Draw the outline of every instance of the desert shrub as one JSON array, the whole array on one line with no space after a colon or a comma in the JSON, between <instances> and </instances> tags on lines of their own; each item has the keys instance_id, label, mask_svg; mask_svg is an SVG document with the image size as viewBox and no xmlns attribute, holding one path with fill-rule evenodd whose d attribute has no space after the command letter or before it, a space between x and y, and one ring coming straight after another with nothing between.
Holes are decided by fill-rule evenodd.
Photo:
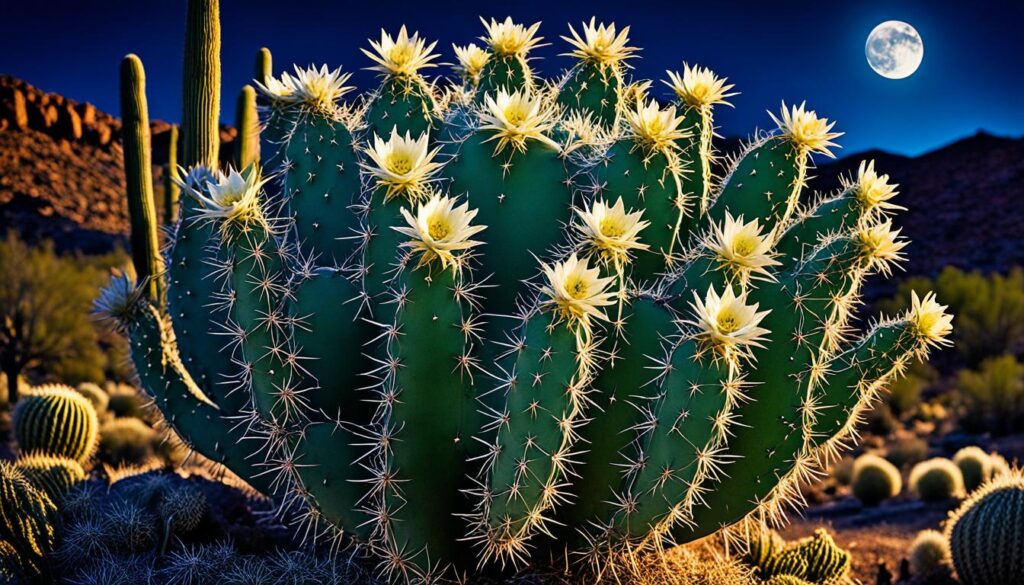
<instances>
[{"instance_id":1,"label":"desert shrub","mask_svg":"<svg viewBox=\"0 0 1024 585\"><path fill-rule=\"evenodd\" d=\"M154 447L158 439L158 433L143 421L133 417L111 419L101 426L100 443L98 454L100 460L113 466L141 465L156 456Z\"/></svg>"},{"instance_id":2,"label":"desert shrub","mask_svg":"<svg viewBox=\"0 0 1024 585\"><path fill-rule=\"evenodd\" d=\"M934 368L926 362L915 360L909 367L905 375L897 378L888 384L885 401L894 415L898 418L903 418L915 412L920 405L923 391L930 385L937 381L938 375Z\"/></svg>"},{"instance_id":3,"label":"desert shrub","mask_svg":"<svg viewBox=\"0 0 1024 585\"><path fill-rule=\"evenodd\" d=\"M864 505L873 506L899 493L902 486L902 479L899 469L883 458L873 454L863 454L854 462L852 489L853 493Z\"/></svg>"},{"instance_id":4,"label":"desert shrub","mask_svg":"<svg viewBox=\"0 0 1024 585\"><path fill-rule=\"evenodd\" d=\"M141 419L146 417L145 401L138 391L130 386L122 385L116 385L113 391L109 392L109 401L108 408L115 417L124 418L132 417Z\"/></svg>"},{"instance_id":5,"label":"desert shrub","mask_svg":"<svg viewBox=\"0 0 1024 585\"><path fill-rule=\"evenodd\" d=\"M911 490L919 496L921 500L928 502L944 501L949 499L963 497L965 492L962 475L957 465L948 459L942 458L934 458L914 465L909 477L909 483Z\"/></svg>"},{"instance_id":6,"label":"desert shrub","mask_svg":"<svg viewBox=\"0 0 1024 585\"><path fill-rule=\"evenodd\" d=\"M89 382L85 382L78 385L75 390L89 401L93 406L99 416L105 415L109 401L109 397L105 391L97 384Z\"/></svg>"},{"instance_id":7,"label":"desert shrub","mask_svg":"<svg viewBox=\"0 0 1024 585\"><path fill-rule=\"evenodd\" d=\"M942 567L951 565L951 560L948 542L943 534L935 530L924 530L917 535L912 544L909 559L911 571L915 575L922 575L934 572Z\"/></svg>"},{"instance_id":8,"label":"desert shrub","mask_svg":"<svg viewBox=\"0 0 1024 585\"><path fill-rule=\"evenodd\" d=\"M880 437L887 437L902 426L887 404L883 402L878 402L865 414L865 429L872 435Z\"/></svg>"},{"instance_id":9,"label":"desert shrub","mask_svg":"<svg viewBox=\"0 0 1024 585\"><path fill-rule=\"evenodd\" d=\"M927 441L909 433L902 433L889 443L886 455L886 459L898 468L903 468L906 466L915 464L923 460L927 457L929 449Z\"/></svg>"},{"instance_id":10,"label":"desert shrub","mask_svg":"<svg viewBox=\"0 0 1024 585\"><path fill-rule=\"evenodd\" d=\"M985 360L978 370L961 370L957 377L957 385L960 390L964 408L961 424L970 432L992 432L998 434L1005 434L1024 430L1024 365L1011 355L1004 355L999 357Z\"/></svg>"},{"instance_id":11,"label":"desert shrub","mask_svg":"<svg viewBox=\"0 0 1024 585\"><path fill-rule=\"evenodd\" d=\"M965 489L969 492L974 490L992 477L993 469L993 461L991 456L977 446L969 446L961 449L955 454L953 461L961 471Z\"/></svg>"},{"instance_id":12,"label":"desert shrub","mask_svg":"<svg viewBox=\"0 0 1024 585\"><path fill-rule=\"evenodd\" d=\"M91 305L107 275L110 262L123 261L123 254L88 260L58 256L49 242L31 248L10 231L5 239L0 239L0 323L8 323L13 326L0 327L0 363L8 381L11 402L17 402L17 379L28 372L45 373L73 383L104 379L114 362L103 347L120 346L123 354L124 342L100 330L90 316Z\"/></svg>"},{"instance_id":13,"label":"desert shrub","mask_svg":"<svg viewBox=\"0 0 1024 585\"><path fill-rule=\"evenodd\" d=\"M961 363L973 368L987 358L1005 354L1020 355L1024 348L1024 270L1017 267L1004 276L999 274L983 275L977 272L967 273L953 267L946 267L936 279L916 277L903 280L895 297L878 303L880 310L898 312L910 306L911 290L934 290L943 303L948 303L950 312L956 316L956 326L951 338Z\"/></svg>"}]
</instances>

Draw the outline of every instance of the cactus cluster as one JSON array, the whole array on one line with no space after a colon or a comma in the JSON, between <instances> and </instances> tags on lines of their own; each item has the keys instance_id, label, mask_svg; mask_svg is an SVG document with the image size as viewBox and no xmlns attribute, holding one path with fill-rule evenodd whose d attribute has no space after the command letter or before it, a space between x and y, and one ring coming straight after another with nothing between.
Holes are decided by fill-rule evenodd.
<instances>
[{"instance_id":1,"label":"cactus cluster","mask_svg":"<svg viewBox=\"0 0 1024 585\"><path fill-rule=\"evenodd\" d=\"M824 529L818 528L813 535L790 544L785 543L778 534L771 530L757 529L745 540L743 561L754 568L757 576L769 582L774 578L788 577L803 582L825 585L841 581L849 571L851 557L849 553L838 547L828 532Z\"/></svg>"},{"instance_id":2,"label":"cactus cluster","mask_svg":"<svg viewBox=\"0 0 1024 585\"><path fill-rule=\"evenodd\" d=\"M135 254L140 281L117 275L96 305L127 334L139 378L167 420L192 447L267 493L304 507L308 534L329 535L372 554L387 580L435 582L497 565L524 566L540 551L574 550L601 577L620 574L643 556L738 523L776 521L802 481L839 452L874 396L913 359L946 340L951 318L929 293L902 316L879 319L862 335L850 326L864 277L889 272L906 244L892 224L894 186L867 164L836 193L814 195L806 185L814 157L832 155L834 125L802 106L783 108L775 132L759 132L716 173L714 110L733 94L727 81L698 66L669 75L669 101L658 101L654 86L628 76L628 30L588 22L567 37L573 64L562 78L545 82L530 68L540 26L484 19L486 47L457 47L461 84L426 79L423 73L436 66L435 45L404 29L369 42L380 87L351 102L348 75L325 66L258 78L261 125L259 163L222 171L216 158L219 26L215 0L191 0L187 44L181 216L171 235L165 261ZM133 232L155 234L154 220L134 213Z\"/></svg>"},{"instance_id":3,"label":"cactus cluster","mask_svg":"<svg viewBox=\"0 0 1024 585\"><path fill-rule=\"evenodd\" d=\"M974 492L951 516L946 525L946 532L953 564L960 581L967 585L992 585L1024 582L1024 559L1019 552L1024 534L1024 472L1015 468L995 478Z\"/></svg>"}]
</instances>

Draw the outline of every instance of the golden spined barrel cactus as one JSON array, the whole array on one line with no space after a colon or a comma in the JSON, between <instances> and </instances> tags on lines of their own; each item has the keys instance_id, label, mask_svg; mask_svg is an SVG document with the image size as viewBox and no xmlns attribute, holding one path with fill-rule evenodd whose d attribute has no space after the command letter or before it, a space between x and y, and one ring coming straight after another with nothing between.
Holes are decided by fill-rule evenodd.
<instances>
[{"instance_id":1,"label":"golden spined barrel cactus","mask_svg":"<svg viewBox=\"0 0 1024 585\"><path fill-rule=\"evenodd\" d=\"M1017 468L990 481L974 492L951 516L946 525L946 536L949 542L952 561L959 579L966 585L990 585L1024 582L1024 558L1019 554L1024 524L1024 474Z\"/></svg>"},{"instance_id":2,"label":"golden spined barrel cactus","mask_svg":"<svg viewBox=\"0 0 1024 585\"><path fill-rule=\"evenodd\" d=\"M33 487L32 483L13 465L5 461L0 461L0 541L5 541L18 551L17 560L19 576L29 579L39 578L44 569L43 557L52 551L56 540L55 526L58 519L56 506L46 493Z\"/></svg>"},{"instance_id":3,"label":"golden spined barrel cactus","mask_svg":"<svg viewBox=\"0 0 1024 585\"><path fill-rule=\"evenodd\" d=\"M97 445L99 423L95 409L87 399L70 387L57 384L51 384L34 388L18 402L13 414L14 436L20 452L28 454L37 453L70 458L83 463L91 457Z\"/></svg>"},{"instance_id":4,"label":"golden spined barrel cactus","mask_svg":"<svg viewBox=\"0 0 1024 585\"><path fill-rule=\"evenodd\" d=\"M50 497L52 501L59 504L64 495L76 484L85 480L87 475L79 462L71 458L41 454L32 454L25 456L21 456L15 462L15 467L36 489L41 491Z\"/></svg>"},{"instance_id":5,"label":"golden spined barrel cactus","mask_svg":"<svg viewBox=\"0 0 1024 585\"><path fill-rule=\"evenodd\" d=\"M872 398L907 362L945 339L951 320L931 294L915 299L912 309L855 335L850 322L864 277L888 273L906 245L890 222L892 186L866 168L832 195L810 195L806 184L814 157L829 155L837 136L832 123L804 107L783 107L775 131L759 133L715 175L714 110L733 93L727 81L696 65L671 78L674 103L659 102L650 83L628 78L626 31L593 22L570 31L572 67L557 83L542 81L530 68L527 54L541 42L538 27L486 20L485 47L458 48L461 83L425 82L434 46L406 30L383 34L366 53L382 76L380 88L354 100L341 69L312 67L261 79L261 162L240 170L195 165L181 174L183 209L168 250L167 303L128 277L116 278L97 304L129 337L138 374L171 424L194 448L305 512L306 529L365 549L389 581L468 580L495 564L521 566L568 548L604 578L639 569L634 560L746 520L756 524L777 518L801 480L838 453Z\"/></svg>"}]
</instances>

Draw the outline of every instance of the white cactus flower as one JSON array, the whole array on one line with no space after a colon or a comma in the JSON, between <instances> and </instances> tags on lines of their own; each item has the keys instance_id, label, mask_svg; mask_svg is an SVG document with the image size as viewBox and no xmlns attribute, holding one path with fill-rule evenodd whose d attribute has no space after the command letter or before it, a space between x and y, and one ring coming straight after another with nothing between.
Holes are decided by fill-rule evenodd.
<instances>
[{"instance_id":1,"label":"white cactus flower","mask_svg":"<svg viewBox=\"0 0 1024 585\"><path fill-rule=\"evenodd\" d=\"M434 194L429 200L419 205L414 215L404 208L400 211L408 225L392 228L412 239L402 245L424 253L420 259L419 265L427 264L435 259L439 260L444 268L460 265L454 253L469 249L481 243L470 238L487 228L483 226L470 224L479 211L470 210L467 203L457 206L454 198Z\"/></svg>"},{"instance_id":2,"label":"white cactus flower","mask_svg":"<svg viewBox=\"0 0 1024 585\"><path fill-rule=\"evenodd\" d=\"M560 150L560 145L545 134L554 128L555 120L553 109L545 103L542 97L526 90L509 93L504 89L498 91L496 99L489 95L485 96L486 109L481 113L481 129L494 131L495 135L487 140L497 140L496 154L502 152L507 145L518 151L526 151L527 140L536 140L556 150Z\"/></svg>"},{"instance_id":3,"label":"white cactus flower","mask_svg":"<svg viewBox=\"0 0 1024 585\"><path fill-rule=\"evenodd\" d=\"M608 320L607 316L601 308L613 304L616 293L607 291L609 285L614 279L610 277L600 278L600 270L596 267L590 267L587 259L580 259L574 254L564 261L542 266L547 282L541 292L548 297L543 304L556 307L563 317L589 331L593 319Z\"/></svg>"},{"instance_id":4,"label":"white cactus flower","mask_svg":"<svg viewBox=\"0 0 1024 585\"><path fill-rule=\"evenodd\" d=\"M391 75L400 76L414 76L420 69L438 66L432 62L438 55L432 53L437 43L428 44L415 33L410 37L404 24L395 39L382 29L380 42L369 40L373 51L361 49L363 53L378 64L368 69Z\"/></svg>"},{"instance_id":5,"label":"white cactus flower","mask_svg":"<svg viewBox=\"0 0 1024 585\"><path fill-rule=\"evenodd\" d=\"M481 17L481 20L488 34L480 39L488 44L495 54L502 57L511 56L525 56L530 50L539 46L543 38L535 36L541 23L535 23L528 28L520 24L513 23L511 16L500 22L492 18L489 22Z\"/></svg>"},{"instance_id":6,"label":"white cactus flower","mask_svg":"<svg viewBox=\"0 0 1024 585\"><path fill-rule=\"evenodd\" d=\"M398 134L397 128L393 128L390 138L386 141L374 134L373 146L362 149L374 164L360 164L376 179L378 186L386 187L386 199L401 195L412 201L425 198L428 185L435 180L435 175L443 165L434 161L439 149L429 150L429 134L425 132L414 140L408 130L404 137Z\"/></svg>"},{"instance_id":7,"label":"white cactus flower","mask_svg":"<svg viewBox=\"0 0 1024 585\"><path fill-rule=\"evenodd\" d=\"M634 136L653 148L662 149L675 147L674 141L689 136L688 132L680 130L679 126L684 119L676 115L676 109L673 105L661 110L656 100L645 102L638 102L635 110L626 110L625 115Z\"/></svg>"},{"instance_id":8,"label":"white cactus flower","mask_svg":"<svg viewBox=\"0 0 1024 585\"><path fill-rule=\"evenodd\" d=\"M827 119L818 117L814 111L805 110L805 103L788 108L783 101L780 119L771 112L768 113L781 131L796 145L807 152L821 154L834 158L834 154L829 148L839 146L831 140L843 136L843 133L831 132L836 122L831 122Z\"/></svg>"},{"instance_id":9,"label":"white cactus flower","mask_svg":"<svg viewBox=\"0 0 1024 585\"><path fill-rule=\"evenodd\" d=\"M639 48L628 46L628 36L630 28L627 26L617 33L615 24L606 25L602 23L595 26L596 18L592 18L589 23L583 23L583 36L579 35L569 24L570 36L560 37L574 47L572 51L563 55L594 62L603 65L612 65L633 57Z\"/></svg>"},{"instance_id":10,"label":"white cactus flower","mask_svg":"<svg viewBox=\"0 0 1024 585\"><path fill-rule=\"evenodd\" d=\"M671 71L667 71L670 81L662 82L673 89L678 98L688 105L695 107L710 106L719 104L733 106L726 98L737 95L737 92L729 92L735 86L727 83L727 78L719 77L708 68L696 66L691 67L684 61L682 74Z\"/></svg>"}]
</instances>

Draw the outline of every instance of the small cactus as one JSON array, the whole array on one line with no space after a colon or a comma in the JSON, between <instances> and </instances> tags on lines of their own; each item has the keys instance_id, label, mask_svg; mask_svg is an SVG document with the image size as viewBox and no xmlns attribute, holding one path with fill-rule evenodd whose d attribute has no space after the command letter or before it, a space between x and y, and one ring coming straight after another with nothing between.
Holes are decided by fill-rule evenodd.
<instances>
[{"instance_id":1,"label":"small cactus","mask_svg":"<svg viewBox=\"0 0 1024 585\"><path fill-rule=\"evenodd\" d=\"M969 492L973 491L991 478L994 470L993 458L979 447L975 446L969 446L961 449L954 455L953 461L960 470L963 478L964 488Z\"/></svg>"},{"instance_id":2,"label":"small cactus","mask_svg":"<svg viewBox=\"0 0 1024 585\"><path fill-rule=\"evenodd\" d=\"M946 529L953 565L960 580L966 585L1002 585L1014 583L1024 583L1024 558L1021 554L1021 544L1024 540L1024 473L1019 469L1014 469L985 484L971 495L950 518Z\"/></svg>"},{"instance_id":3,"label":"small cactus","mask_svg":"<svg viewBox=\"0 0 1024 585\"><path fill-rule=\"evenodd\" d=\"M909 558L911 571L915 575L925 575L933 572L942 567L951 565L950 551L948 542L943 534L935 530L924 530L917 535L912 544Z\"/></svg>"},{"instance_id":4,"label":"small cactus","mask_svg":"<svg viewBox=\"0 0 1024 585\"><path fill-rule=\"evenodd\" d=\"M34 388L18 402L13 414L14 434L20 453L39 453L70 458L83 463L89 459L96 447L98 431L98 419L95 409L87 399L68 386L53 384Z\"/></svg>"},{"instance_id":5,"label":"small cactus","mask_svg":"<svg viewBox=\"0 0 1024 585\"><path fill-rule=\"evenodd\" d=\"M898 494L902 486L902 480L899 470L888 461L874 454L866 454L861 456L854 462L852 486L853 493L865 506L874 506L889 498Z\"/></svg>"},{"instance_id":6,"label":"small cactus","mask_svg":"<svg viewBox=\"0 0 1024 585\"><path fill-rule=\"evenodd\" d=\"M158 513L170 530L176 533L188 533L197 528L205 516L208 508L206 497L196 488L189 486L179 486L166 491L163 495L158 506Z\"/></svg>"},{"instance_id":7,"label":"small cactus","mask_svg":"<svg viewBox=\"0 0 1024 585\"><path fill-rule=\"evenodd\" d=\"M744 562L753 567L760 567L764 566L778 553L785 547L785 542L776 531L760 527L757 527L743 545L744 550L743 557Z\"/></svg>"},{"instance_id":8,"label":"small cactus","mask_svg":"<svg viewBox=\"0 0 1024 585\"><path fill-rule=\"evenodd\" d=\"M116 502L104 515L104 520L110 528L110 536L109 543L112 549L128 552L140 552L151 549L157 542L156 518L143 507L130 500Z\"/></svg>"},{"instance_id":9,"label":"small cactus","mask_svg":"<svg viewBox=\"0 0 1024 585\"><path fill-rule=\"evenodd\" d=\"M807 574L808 570L808 560L802 555L800 551L794 548L787 548L770 558L763 564L759 568L759 572L763 578L770 578L776 576L784 575L796 577L801 577Z\"/></svg>"},{"instance_id":10,"label":"small cactus","mask_svg":"<svg viewBox=\"0 0 1024 585\"><path fill-rule=\"evenodd\" d=\"M948 459L942 458L934 458L915 465L910 474L909 481L910 487L923 501L930 502L943 501L964 496L964 483L959 467Z\"/></svg>"},{"instance_id":11,"label":"small cactus","mask_svg":"<svg viewBox=\"0 0 1024 585\"><path fill-rule=\"evenodd\" d=\"M814 585L814 584L801 578L790 575L777 575L764 582L764 585Z\"/></svg>"},{"instance_id":12,"label":"small cactus","mask_svg":"<svg viewBox=\"0 0 1024 585\"><path fill-rule=\"evenodd\" d=\"M67 492L76 484L86 479L86 473L78 461L65 457L57 457L44 454L32 454L16 459L15 468L37 489L47 494L55 503L59 503Z\"/></svg>"},{"instance_id":13,"label":"small cactus","mask_svg":"<svg viewBox=\"0 0 1024 585\"><path fill-rule=\"evenodd\" d=\"M837 545L831 535L824 528L818 528L813 536L802 540L792 547L807 561L807 569L803 577L814 583L828 584L837 582L843 579L849 571L851 559L851 555Z\"/></svg>"},{"instance_id":14,"label":"small cactus","mask_svg":"<svg viewBox=\"0 0 1024 585\"><path fill-rule=\"evenodd\" d=\"M53 549L55 542L55 526L57 511L51 499L43 492L34 488L27 478L12 465L5 461L0 461L0 540L5 541L18 551L21 573L28 575L36 575L41 574L43 557Z\"/></svg>"}]
</instances>

